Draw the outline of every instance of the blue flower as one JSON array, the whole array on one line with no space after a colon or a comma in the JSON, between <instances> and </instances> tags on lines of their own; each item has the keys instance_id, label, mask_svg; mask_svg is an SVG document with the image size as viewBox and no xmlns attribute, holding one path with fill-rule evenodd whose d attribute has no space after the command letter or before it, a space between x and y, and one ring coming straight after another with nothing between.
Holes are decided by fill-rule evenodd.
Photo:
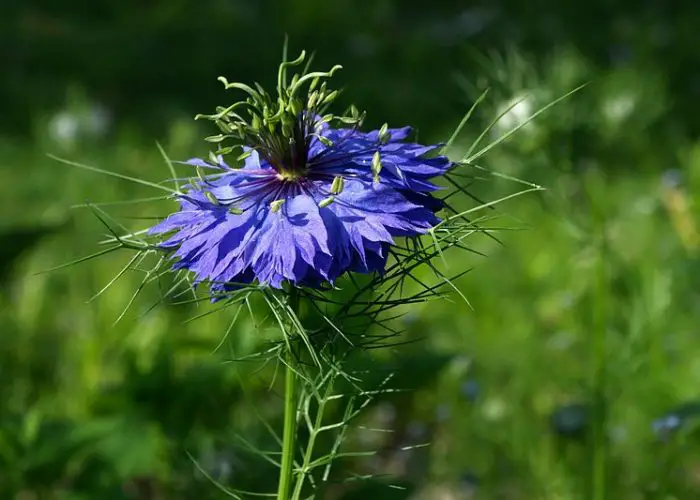
<instances>
[{"instance_id":1,"label":"blue flower","mask_svg":"<svg viewBox=\"0 0 700 500\"><path fill-rule=\"evenodd\" d=\"M683 418L677 414L671 413L652 421L652 428L654 432L663 437L667 436L682 427L683 422Z\"/></svg>"},{"instance_id":2,"label":"blue flower","mask_svg":"<svg viewBox=\"0 0 700 500\"><path fill-rule=\"evenodd\" d=\"M411 131L410 127L361 132L358 127L334 128L327 121L307 109L297 114L286 136L270 134L258 143L245 145L244 164L239 168L230 167L219 154L213 162L194 158L185 163L196 167L201 176L177 195L181 209L150 229L150 234L167 234L157 246L173 252L174 269L186 269L194 273L196 283L208 282L215 293L237 285L257 283L280 289L286 281L295 286L321 287L347 272L370 273L383 271L396 237L412 237L425 233L441 220L435 214L442 206L442 202L430 194L438 189L430 180L447 172L453 165L445 156L431 156L441 145L424 146L407 140Z\"/></svg>"},{"instance_id":3,"label":"blue flower","mask_svg":"<svg viewBox=\"0 0 700 500\"><path fill-rule=\"evenodd\" d=\"M470 402L475 402L479 396L481 390L481 386L478 381L473 379L469 379L464 382L461 386L461 391L464 397Z\"/></svg>"},{"instance_id":4,"label":"blue flower","mask_svg":"<svg viewBox=\"0 0 700 500\"><path fill-rule=\"evenodd\" d=\"M584 438L589 429L590 423L590 409L589 405L581 403L572 403L560 407L554 410L550 416L550 422L553 429L560 436L577 440Z\"/></svg>"},{"instance_id":5,"label":"blue flower","mask_svg":"<svg viewBox=\"0 0 700 500\"><path fill-rule=\"evenodd\" d=\"M674 434L687 426L693 421L697 421L700 417L700 402L696 401L691 401L682 404L671 410L652 422L652 430L663 440L667 440Z\"/></svg>"}]
</instances>

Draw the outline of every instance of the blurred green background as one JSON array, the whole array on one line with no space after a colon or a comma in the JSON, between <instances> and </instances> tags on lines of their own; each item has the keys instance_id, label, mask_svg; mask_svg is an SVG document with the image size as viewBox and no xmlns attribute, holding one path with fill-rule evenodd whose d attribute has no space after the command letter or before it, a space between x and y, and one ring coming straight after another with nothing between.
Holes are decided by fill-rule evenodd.
<instances>
[{"instance_id":1,"label":"blurred green background","mask_svg":"<svg viewBox=\"0 0 700 500\"><path fill-rule=\"evenodd\" d=\"M187 321L212 307L158 303L161 290L145 286L117 324L148 269L126 272L116 285L89 302L130 260L126 251L50 273L36 274L96 251L105 229L88 210L70 210L72 205L158 195L145 187L69 167L48 158L46 153L157 182L169 174L155 141L175 160L206 153L201 137L213 131L191 118L229 100L215 77L267 84L273 80L286 32L293 52L315 50L317 68L342 63L343 99L368 111L368 125L415 125L422 141L445 141L468 108L487 87L491 89L451 151L456 159L505 108L489 137L492 141L562 94L587 81L588 86L533 121L479 162L495 171L544 185L548 191L515 198L486 213L503 244L477 235L470 244L487 258L465 253L449 262L451 270L475 269L457 282L474 308L458 301L417 306L398 324L411 344L373 352L377 370L397 373L394 385L411 391L377 397L361 425L390 428L392 433L354 432L350 446L379 453L338 463L337 475L374 474L376 479L335 485L322 493L328 499L691 499L700 496L700 330L698 195L700 191L700 6L697 2L617 1L558 2L510 0L464 2L260 0L65 2L4 0L0 19L0 204L0 499L209 499L227 497L207 476L224 486L259 491L274 491L275 471L247 449L276 447L258 417L260 413L278 427L282 402L270 366L224 362L260 350L274 334L261 309L242 313L230 334L222 341L235 310ZM167 202L109 206L109 212L130 227L141 228L172 207ZM513 184L490 176L469 187L478 199L491 200L513 191Z\"/></svg>"}]
</instances>

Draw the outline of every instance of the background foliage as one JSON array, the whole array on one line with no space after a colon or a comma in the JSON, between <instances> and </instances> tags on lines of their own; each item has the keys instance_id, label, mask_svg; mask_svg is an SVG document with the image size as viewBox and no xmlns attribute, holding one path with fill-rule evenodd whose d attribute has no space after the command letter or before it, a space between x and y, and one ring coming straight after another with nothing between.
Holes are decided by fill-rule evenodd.
<instances>
[{"instance_id":1,"label":"background foliage","mask_svg":"<svg viewBox=\"0 0 700 500\"><path fill-rule=\"evenodd\" d=\"M294 49L316 50L319 67L343 63L344 98L369 111L369 125L413 123L425 140L444 140L485 87L491 90L453 149L456 158L502 110L514 105L497 123L493 134L510 129L540 107L585 81L588 87L540 117L482 160L492 169L544 185L549 191L514 199L489 215L503 245L481 236L470 243L488 258L462 255L448 262L452 269L475 268L458 282L474 309L459 301L413 306L398 324L415 343L371 353L377 372L397 371L394 386L413 390L376 398L362 425L394 429L393 433L354 432L351 444L380 452L338 464L342 471L377 475L375 481L341 484L324 492L324 498L562 498L695 498L700 492L700 436L696 430L700 379L698 221L700 174L698 51L700 10L695 2L584 2L478 2L381 0L373 2L250 1L3 2L1 38L0 197L3 216L0 241L0 498L41 499L204 499L224 496L210 480L243 489L273 489L270 468L249 452L248 443L264 449L276 446L258 419L259 412L277 426L281 404L276 386L268 387L275 367L225 362L260 349L273 334L261 308L253 303L222 342L234 310L188 321L211 307L157 303L160 291L146 287L116 324L144 276L131 271L101 296L88 302L130 259L120 253L51 273L36 274L94 251L104 228L89 211L67 209L72 205L155 195L147 188L69 168L44 156L48 152L125 174L159 180L169 175L155 140L176 160L203 153L202 128L190 118L227 98L214 78L271 81L286 31ZM110 206L124 220L164 215L167 203ZM491 200L513 187L492 177L471 187L479 199Z\"/></svg>"}]
</instances>

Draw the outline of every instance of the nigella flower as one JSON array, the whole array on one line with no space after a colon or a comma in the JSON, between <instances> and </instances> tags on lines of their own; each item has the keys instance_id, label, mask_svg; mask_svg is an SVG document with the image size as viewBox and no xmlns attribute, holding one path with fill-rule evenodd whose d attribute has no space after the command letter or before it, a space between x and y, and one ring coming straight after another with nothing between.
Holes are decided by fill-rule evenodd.
<instances>
[{"instance_id":1,"label":"nigella flower","mask_svg":"<svg viewBox=\"0 0 700 500\"><path fill-rule=\"evenodd\" d=\"M208 160L191 159L187 163L197 168L199 175L178 197L181 209L150 230L151 234L170 234L158 246L174 251L175 268L193 271L196 282L207 281L215 293L237 284L258 283L280 289L285 282L298 286L318 287L348 272L381 272L385 267L391 246L397 237L410 237L423 234L440 221L435 214L443 204L430 193L438 189L430 180L453 167L445 156L430 156L440 145L426 146L409 141L410 127L390 129L386 126L370 132L359 131L361 116L353 109L352 116L338 117L321 113L338 93L326 91L325 85L313 90L320 78L331 73L311 73L314 78L306 103L297 98L298 86L309 79L295 77L290 87L281 82L278 109L274 114L274 101L259 88L255 90L241 84L225 84L248 92L251 97L240 106L249 108L253 123L242 120L234 104L211 116L226 134L212 139L236 138L243 150L241 167L231 167L220 153ZM286 79L282 65L280 82ZM230 148L218 152L230 153Z\"/></svg>"}]
</instances>

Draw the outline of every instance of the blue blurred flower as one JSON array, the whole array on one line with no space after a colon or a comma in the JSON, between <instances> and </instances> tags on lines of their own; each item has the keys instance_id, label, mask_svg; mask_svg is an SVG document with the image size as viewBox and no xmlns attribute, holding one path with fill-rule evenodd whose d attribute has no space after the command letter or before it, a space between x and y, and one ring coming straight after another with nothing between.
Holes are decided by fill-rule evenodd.
<instances>
[{"instance_id":1,"label":"blue blurred flower","mask_svg":"<svg viewBox=\"0 0 700 500\"><path fill-rule=\"evenodd\" d=\"M683 183L683 174L680 170L676 169L668 169L663 172L662 177L662 183L664 187L671 188L676 188L680 187Z\"/></svg>"},{"instance_id":2,"label":"blue blurred flower","mask_svg":"<svg viewBox=\"0 0 700 500\"><path fill-rule=\"evenodd\" d=\"M588 405L580 403L573 403L555 409L550 416L550 422L551 426L556 433L563 437L575 439L583 438L588 429L590 422L590 409Z\"/></svg>"},{"instance_id":3,"label":"blue blurred flower","mask_svg":"<svg viewBox=\"0 0 700 500\"><path fill-rule=\"evenodd\" d=\"M449 405L444 403L440 403L442 404L437 405L435 409L435 418L437 422L445 422L450 418L451 414L451 409Z\"/></svg>"},{"instance_id":4,"label":"blue blurred flower","mask_svg":"<svg viewBox=\"0 0 700 500\"><path fill-rule=\"evenodd\" d=\"M479 395L481 391L481 387L478 381L473 379L469 379L464 382L461 387L461 391L464 397L470 402L475 402Z\"/></svg>"},{"instance_id":5,"label":"blue blurred flower","mask_svg":"<svg viewBox=\"0 0 700 500\"><path fill-rule=\"evenodd\" d=\"M692 420L696 422L700 417L700 402L694 401L684 403L669 411L665 414L652 422L652 429L660 439L664 440L670 438L673 434L689 424Z\"/></svg>"},{"instance_id":6,"label":"blue blurred flower","mask_svg":"<svg viewBox=\"0 0 700 500\"><path fill-rule=\"evenodd\" d=\"M652 427L653 431L663 437L676 430L680 428L684 420L679 415L673 414L668 414L652 422Z\"/></svg>"},{"instance_id":7,"label":"blue blurred flower","mask_svg":"<svg viewBox=\"0 0 700 500\"><path fill-rule=\"evenodd\" d=\"M354 128L333 128L317 116L302 112L294 125L296 140L281 154L273 147L244 147L247 155L242 168L231 168L220 155L212 162L192 158L187 163L198 168L199 180L191 182L179 196L180 210L149 230L151 234L173 233L158 245L162 248L174 251L175 269L187 269L195 273L195 283L207 281L215 293L224 290L233 283L246 284L256 282L280 289L285 281L297 286L319 287L349 271L363 273L382 272L395 237L414 236L424 233L440 221L435 214L443 204L430 194L439 188L429 180L445 173L453 164L444 156L428 157L439 145L427 146L407 141L411 128L390 129L386 128L365 133Z\"/></svg>"},{"instance_id":8,"label":"blue blurred flower","mask_svg":"<svg viewBox=\"0 0 700 500\"><path fill-rule=\"evenodd\" d=\"M462 473L459 479L459 483L461 491L466 494L471 496L475 494L478 488L480 482L479 478L475 473L468 471Z\"/></svg>"}]
</instances>

